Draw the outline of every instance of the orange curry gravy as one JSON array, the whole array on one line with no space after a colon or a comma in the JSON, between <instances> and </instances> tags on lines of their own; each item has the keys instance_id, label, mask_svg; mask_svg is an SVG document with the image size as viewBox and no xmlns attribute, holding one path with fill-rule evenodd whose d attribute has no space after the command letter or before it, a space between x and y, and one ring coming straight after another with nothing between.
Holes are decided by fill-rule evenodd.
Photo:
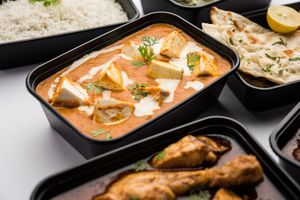
<instances>
[{"instance_id":1,"label":"orange curry gravy","mask_svg":"<svg viewBox=\"0 0 300 200\"><path fill-rule=\"evenodd\" d=\"M218 76L205 76L201 77L189 76L183 76L174 94L174 100L170 103L164 103L160 105L160 109L154 111L154 114L150 116L138 117L132 114L129 119L119 124L107 126L93 121L93 117L89 115L84 111L80 111L76 108L55 108L58 112L74 125L79 131L87 136L101 140L105 139L105 135L101 135L94 137L91 132L102 128L110 132L112 138L117 138L128 133L133 129L138 127L150 120L165 112L177 104L183 101L197 92L194 88L184 89L184 87L188 81L199 81L206 85L217 79L231 69L230 63L219 55L211 50L198 43L192 38L176 27L166 24L154 24L139 31L113 44L107 48L126 43L126 42L131 41L141 42L143 36L151 36L157 38L158 40L166 36L176 29L187 41L191 41L202 47L204 52L214 56L216 61ZM121 70L126 72L129 78L138 83L144 83L150 86L158 86L158 83L152 78L147 75L149 65L147 65L140 67L135 67L132 62L121 57L115 63L122 68ZM112 52L103 54L100 55L87 61L66 75L67 77L76 82L83 76L88 73L90 69L105 63L115 55L120 54L121 48ZM37 93L46 101L51 102L51 100L48 96L48 90L54 82L56 78L60 78L61 74L69 68L65 68L40 83L36 89ZM120 92L112 91L110 97L121 101L136 103L139 101L134 100L130 91L127 88ZM81 83L82 88L86 88L86 84L96 81L96 80L101 72L100 70L94 77ZM97 98L101 98L101 94L89 93L91 103ZM158 58L162 56L157 56Z\"/></svg>"}]
</instances>

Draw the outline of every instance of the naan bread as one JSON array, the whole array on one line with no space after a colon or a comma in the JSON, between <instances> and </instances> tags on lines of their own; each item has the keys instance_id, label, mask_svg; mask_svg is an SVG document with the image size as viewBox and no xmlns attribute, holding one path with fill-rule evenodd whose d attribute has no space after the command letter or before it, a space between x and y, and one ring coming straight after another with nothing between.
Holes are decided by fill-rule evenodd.
<instances>
[{"instance_id":1,"label":"naan bread","mask_svg":"<svg viewBox=\"0 0 300 200\"><path fill-rule=\"evenodd\" d=\"M288 83L294 81L300 80L300 30L288 35L284 35L276 33L257 24L242 16L232 12L221 10L215 7L213 7L211 11L211 19L214 24L209 24L203 23L202 26L204 31L213 37L228 45L238 52L241 58L241 64L239 70L244 73L249 74L255 77L262 77L279 84Z\"/></svg>"}]
</instances>

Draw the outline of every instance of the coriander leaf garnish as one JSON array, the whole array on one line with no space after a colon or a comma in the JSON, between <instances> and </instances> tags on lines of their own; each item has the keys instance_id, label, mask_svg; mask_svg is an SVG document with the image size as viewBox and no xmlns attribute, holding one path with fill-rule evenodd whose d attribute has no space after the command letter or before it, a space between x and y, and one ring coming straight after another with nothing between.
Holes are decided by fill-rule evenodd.
<instances>
[{"instance_id":1,"label":"coriander leaf garnish","mask_svg":"<svg viewBox=\"0 0 300 200\"><path fill-rule=\"evenodd\" d=\"M112 136L111 133L106 133L105 136L105 140L110 140L114 138Z\"/></svg>"},{"instance_id":2,"label":"coriander leaf garnish","mask_svg":"<svg viewBox=\"0 0 300 200\"><path fill-rule=\"evenodd\" d=\"M270 59L276 61L278 63L279 63L281 58L278 56L272 56L266 53L265 52L265 56Z\"/></svg>"},{"instance_id":3,"label":"coriander leaf garnish","mask_svg":"<svg viewBox=\"0 0 300 200\"><path fill-rule=\"evenodd\" d=\"M146 46L140 46L138 49L138 50L143 58L145 63L146 64L147 64L156 58L154 53L152 49L151 49Z\"/></svg>"},{"instance_id":4,"label":"coriander leaf garnish","mask_svg":"<svg viewBox=\"0 0 300 200\"><path fill-rule=\"evenodd\" d=\"M159 161L163 159L164 159L165 155L166 157L166 152L162 151L156 155L155 158L155 159Z\"/></svg>"},{"instance_id":5,"label":"coriander leaf garnish","mask_svg":"<svg viewBox=\"0 0 300 200\"><path fill-rule=\"evenodd\" d=\"M200 55L197 53L189 53L187 56L187 65L190 71L193 71L197 62L200 58Z\"/></svg>"},{"instance_id":6,"label":"coriander leaf garnish","mask_svg":"<svg viewBox=\"0 0 300 200\"><path fill-rule=\"evenodd\" d=\"M139 198L135 196L132 196L131 195L130 200L141 200Z\"/></svg>"},{"instance_id":7,"label":"coriander leaf garnish","mask_svg":"<svg viewBox=\"0 0 300 200\"><path fill-rule=\"evenodd\" d=\"M136 172L139 172L147 170L150 166L147 161L139 161L135 163L134 167Z\"/></svg>"},{"instance_id":8,"label":"coriander leaf garnish","mask_svg":"<svg viewBox=\"0 0 300 200\"><path fill-rule=\"evenodd\" d=\"M141 67L145 65L146 63L142 61L133 61L132 64L136 67Z\"/></svg>"},{"instance_id":9,"label":"coriander leaf garnish","mask_svg":"<svg viewBox=\"0 0 300 200\"><path fill-rule=\"evenodd\" d=\"M134 85L128 88L131 92L134 92L136 89L141 88L146 88L147 86L148 85L144 83L140 84L136 82L135 81Z\"/></svg>"},{"instance_id":10,"label":"coriander leaf garnish","mask_svg":"<svg viewBox=\"0 0 300 200\"><path fill-rule=\"evenodd\" d=\"M134 98L134 100L139 100L143 97L149 96L147 95L150 94L146 91L145 90L146 86L147 88L147 84L141 83L143 84L136 83L132 86L127 88L131 91L131 92Z\"/></svg>"},{"instance_id":11,"label":"coriander leaf garnish","mask_svg":"<svg viewBox=\"0 0 300 200\"><path fill-rule=\"evenodd\" d=\"M38 2L42 3L45 7L52 6L56 6L60 4L61 2L61 0L29 0L29 2L33 4Z\"/></svg>"},{"instance_id":12,"label":"coriander leaf garnish","mask_svg":"<svg viewBox=\"0 0 300 200\"><path fill-rule=\"evenodd\" d=\"M86 86L87 91L89 92L93 92L97 94L98 94L102 93L104 89L101 87L96 86L94 83L87 83Z\"/></svg>"},{"instance_id":13,"label":"coriander leaf garnish","mask_svg":"<svg viewBox=\"0 0 300 200\"><path fill-rule=\"evenodd\" d=\"M211 198L211 193L210 195L209 191L205 190L202 190L198 191L192 191L190 194L189 200L210 200Z\"/></svg>"},{"instance_id":14,"label":"coriander leaf garnish","mask_svg":"<svg viewBox=\"0 0 300 200\"><path fill-rule=\"evenodd\" d=\"M88 91L92 91L94 87L94 84L92 83L88 83L87 85L86 83L86 88Z\"/></svg>"},{"instance_id":15,"label":"coriander leaf garnish","mask_svg":"<svg viewBox=\"0 0 300 200\"><path fill-rule=\"evenodd\" d=\"M96 130L91 132L91 133L93 137L97 137L101 135L105 135L105 139L106 138L109 136L111 139L111 135L110 131L108 131L102 128L100 128Z\"/></svg>"},{"instance_id":16,"label":"coriander leaf garnish","mask_svg":"<svg viewBox=\"0 0 300 200\"><path fill-rule=\"evenodd\" d=\"M148 42L146 45L144 43L144 45L138 47L138 50L143 59L143 61L137 60L138 61L133 61L132 64L137 67L141 67L145 65L150 63L152 60L156 59L154 51L150 48L149 47L149 46ZM147 45L148 45L148 46L145 46Z\"/></svg>"},{"instance_id":17,"label":"coriander leaf garnish","mask_svg":"<svg viewBox=\"0 0 300 200\"><path fill-rule=\"evenodd\" d=\"M291 57L293 58L289 58L289 61L300 61L300 57Z\"/></svg>"},{"instance_id":18,"label":"coriander leaf garnish","mask_svg":"<svg viewBox=\"0 0 300 200\"><path fill-rule=\"evenodd\" d=\"M147 36L143 36L142 39L143 45L147 47L152 46L156 44L158 44L158 42L156 38L155 37Z\"/></svg>"},{"instance_id":19,"label":"coriander leaf garnish","mask_svg":"<svg viewBox=\"0 0 300 200\"><path fill-rule=\"evenodd\" d=\"M141 91L139 90L135 96L134 94L134 100L138 100L137 101L141 99L143 97L149 96L148 95L148 93L143 91Z\"/></svg>"},{"instance_id":20,"label":"coriander leaf garnish","mask_svg":"<svg viewBox=\"0 0 300 200\"><path fill-rule=\"evenodd\" d=\"M285 41L284 40L284 39L280 37L280 40L276 42L275 42L271 45L276 45L277 44L285 46L287 46L287 42Z\"/></svg>"}]
</instances>

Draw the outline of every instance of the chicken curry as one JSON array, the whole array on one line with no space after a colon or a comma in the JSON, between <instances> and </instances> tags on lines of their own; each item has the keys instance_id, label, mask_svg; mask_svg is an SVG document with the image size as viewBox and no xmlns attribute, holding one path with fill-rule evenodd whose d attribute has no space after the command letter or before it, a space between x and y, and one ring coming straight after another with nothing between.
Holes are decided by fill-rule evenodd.
<instances>
[{"instance_id":1,"label":"chicken curry","mask_svg":"<svg viewBox=\"0 0 300 200\"><path fill-rule=\"evenodd\" d=\"M90 137L102 140L108 140L119 137L138 127L168 110L204 88L208 84L219 78L231 69L230 63L225 59L196 41L181 30L168 24L154 24L139 31L117 42L106 48L91 53L74 62L69 66L46 79L38 85L36 91L42 98L48 102L64 117L70 122L82 133Z\"/></svg>"},{"instance_id":2,"label":"chicken curry","mask_svg":"<svg viewBox=\"0 0 300 200\"><path fill-rule=\"evenodd\" d=\"M223 200L227 199L236 200L273 199L284 199L276 188L264 174L262 166L256 157L252 155L247 155L235 141L226 137L215 135L203 135L199 136L187 135L176 142L167 146L159 152L144 160L140 160L133 165L124 168L91 182L73 189L54 198L56 200L74 200L81 199L104 200L175 200L188 199Z\"/></svg>"}]
</instances>

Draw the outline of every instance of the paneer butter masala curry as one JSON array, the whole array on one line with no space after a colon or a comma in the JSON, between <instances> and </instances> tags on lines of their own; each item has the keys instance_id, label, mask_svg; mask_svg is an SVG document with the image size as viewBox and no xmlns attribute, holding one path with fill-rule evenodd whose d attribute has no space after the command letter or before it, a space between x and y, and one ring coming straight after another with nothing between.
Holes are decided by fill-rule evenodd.
<instances>
[{"instance_id":1,"label":"paneer butter masala curry","mask_svg":"<svg viewBox=\"0 0 300 200\"><path fill-rule=\"evenodd\" d=\"M229 62L216 53L200 44L181 30L168 24L154 24L139 31L119 41L104 49L86 55L69 66L41 82L36 89L39 95L51 104L55 109L75 126L79 131L88 136L104 140L120 137L137 127L165 112L175 105L201 90L207 85L230 70L231 66Z\"/></svg>"}]
</instances>

